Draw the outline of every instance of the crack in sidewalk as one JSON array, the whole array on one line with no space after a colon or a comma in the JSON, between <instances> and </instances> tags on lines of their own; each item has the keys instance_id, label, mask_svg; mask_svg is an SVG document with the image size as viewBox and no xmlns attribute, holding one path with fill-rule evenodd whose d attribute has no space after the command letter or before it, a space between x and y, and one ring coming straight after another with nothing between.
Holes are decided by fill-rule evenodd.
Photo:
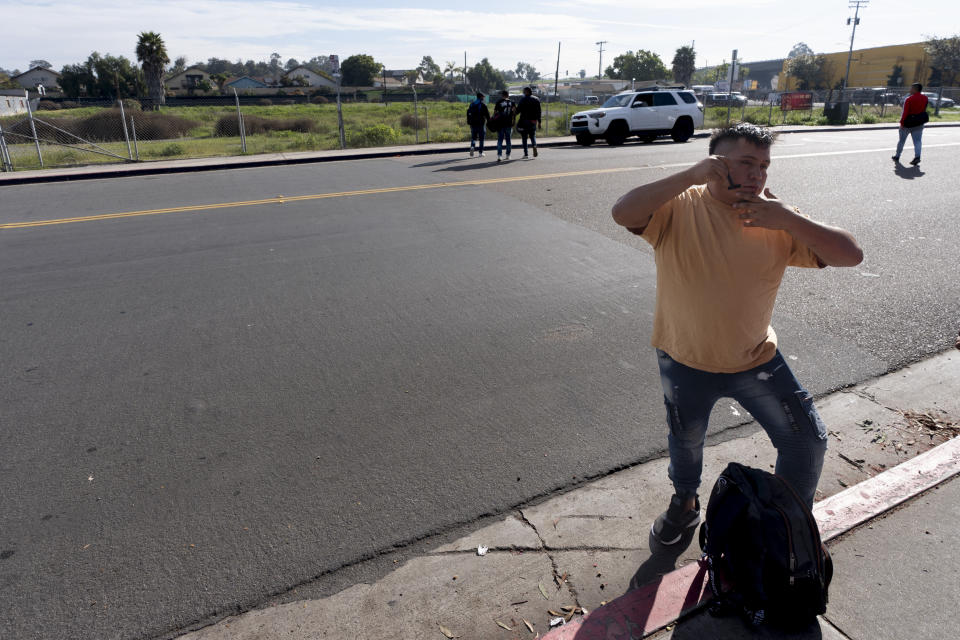
<instances>
[{"instance_id":1,"label":"crack in sidewalk","mask_svg":"<svg viewBox=\"0 0 960 640\"><path fill-rule=\"evenodd\" d=\"M526 516L523 511L518 509L517 514L518 519L533 531L539 540L542 546L542 551L550 561L554 578L554 582L558 585L558 590L566 583L568 593L573 600L576 607L582 608L576 589L569 578L569 574L560 575L559 567L551 551L552 550L537 528Z\"/></svg>"}]
</instances>

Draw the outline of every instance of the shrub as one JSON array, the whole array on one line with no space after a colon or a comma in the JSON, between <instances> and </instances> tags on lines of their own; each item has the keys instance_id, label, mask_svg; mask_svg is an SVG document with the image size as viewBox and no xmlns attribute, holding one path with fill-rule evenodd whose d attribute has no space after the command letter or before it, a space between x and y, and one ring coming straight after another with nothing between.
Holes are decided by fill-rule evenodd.
<instances>
[{"instance_id":1,"label":"shrub","mask_svg":"<svg viewBox=\"0 0 960 640\"><path fill-rule=\"evenodd\" d=\"M71 109L80 107L79 103L72 101L64 101L60 103L61 109Z\"/></svg>"},{"instance_id":2,"label":"shrub","mask_svg":"<svg viewBox=\"0 0 960 640\"><path fill-rule=\"evenodd\" d=\"M100 112L84 118L57 118L54 122L57 127L79 138L96 142L124 141L123 123L120 117L119 109L106 109ZM192 129L197 126L196 122L184 118L156 113L143 113L136 116L136 135L139 140L156 140L183 137ZM32 137L28 122L24 121L14 127L11 132ZM66 140L62 132L48 131L37 131L43 136Z\"/></svg>"},{"instance_id":3,"label":"shrub","mask_svg":"<svg viewBox=\"0 0 960 640\"><path fill-rule=\"evenodd\" d=\"M157 150L150 155L155 155L163 157L177 156L185 154L185 150L182 145L175 143L170 143Z\"/></svg>"},{"instance_id":4,"label":"shrub","mask_svg":"<svg viewBox=\"0 0 960 640\"><path fill-rule=\"evenodd\" d=\"M62 108L60 104L52 101L46 100L40 100L37 105L37 110L59 110Z\"/></svg>"},{"instance_id":5,"label":"shrub","mask_svg":"<svg viewBox=\"0 0 960 640\"><path fill-rule=\"evenodd\" d=\"M328 98L322 95L314 95L310 100L311 103L316 104L327 104L331 101Z\"/></svg>"},{"instance_id":6,"label":"shrub","mask_svg":"<svg viewBox=\"0 0 960 640\"><path fill-rule=\"evenodd\" d=\"M245 133L253 135L266 133L272 131L291 131L303 133L311 133L317 131L318 127L317 123L309 118L267 118L253 115L243 117ZM237 125L237 118L233 116L223 116L217 122L214 128L214 135L220 137L231 137L239 135L239 129Z\"/></svg>"},{"instance_id":7,"label":"shrub","mask_svg":"<svg viewBox=\"0 0 960 640\"><path fill-rule=\"evenodd\" d=\"M399 138L399 133L389 126L380 124L364 127L359 131L349 133L349 142L351 146L360 147L381 146L397 142Z\"/></svg>"},{"instance_id":8,"label":"shrub","mask_svg":"<svg viewBox=\"0 0 960 640\"><path fill-rule=\"evenodd\" d=\"M260 106L271 106L273 105L273 101L271 99L267 98L262 98L257 101L257 105Z\"/></svg>"},{"instance_id":9,"label":"shrub","mask_svg":"<svg viewBox=\"0 0 960 640\"><path fill-rule=\"evenodd\" d=\"M419 130L425 128L425 121L424 119L408 113L401 116L400 123L402 127Z\"/></svg>"},{"instance_id":10,"label":"shrub","mask_svg":"<svg viewBox=\"0 0 960 640\"><path fill-rule=\"evenodd\" d=\"M122 100L123 107L125 111L142 111L142 106L139 100L128 98Z\"/></svg>"}]
</instances>

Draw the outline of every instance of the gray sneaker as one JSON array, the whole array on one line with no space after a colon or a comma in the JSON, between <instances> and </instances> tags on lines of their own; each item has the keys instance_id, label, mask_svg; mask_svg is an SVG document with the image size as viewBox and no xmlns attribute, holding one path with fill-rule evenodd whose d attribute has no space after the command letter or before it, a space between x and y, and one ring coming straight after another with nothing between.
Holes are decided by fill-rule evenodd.
<instances>
[{"instance_id":1,"label":"gray sneaker","mask_svg":"<svg viewBox=\"0 0 960 640\"><path fill-rule=\"evenodd\" d=\"M683 510L683 500L674 494L667 510L658 517L651 527L651 535L659 543L667 546L675 544L680 541L686 531L697 526L701 522L699 498L696 499L694 510L688 511Z\"/></svg>"}]
</instances>

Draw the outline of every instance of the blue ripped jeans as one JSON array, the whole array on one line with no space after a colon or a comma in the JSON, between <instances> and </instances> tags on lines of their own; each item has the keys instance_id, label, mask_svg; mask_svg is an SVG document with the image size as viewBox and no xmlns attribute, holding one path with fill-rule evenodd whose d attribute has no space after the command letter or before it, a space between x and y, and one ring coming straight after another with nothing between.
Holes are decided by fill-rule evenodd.
<instances>
[{"instance_id":1,"label":"blue ripped jeans","mask_svg":"<svg viewBox=\"0 0 960 640\"><path fill-rule=\"evenodd\" d=\"M697 494L701 478L704 445L710 413L715 403L722 397L732 398L740 403L765 430L778 452L775 472L786 479L811 508L821 472L827 444L826 428L814 406L812 396L800 385L779 351L771 361L747 371L735 373L712 373L692 368L675 361L659 348L657 352L669 428L668 443L670 458L668 474L679 497L688 498Z\"/></svg>"}]
</instances>

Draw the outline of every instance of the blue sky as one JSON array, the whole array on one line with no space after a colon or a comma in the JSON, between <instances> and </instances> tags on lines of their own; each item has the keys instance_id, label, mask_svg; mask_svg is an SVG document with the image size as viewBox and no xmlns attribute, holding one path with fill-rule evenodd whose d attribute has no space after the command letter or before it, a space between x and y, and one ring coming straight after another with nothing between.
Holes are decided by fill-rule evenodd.
<instances>
[{"instance_id":1,"label":"blue sky","mask_svg":"<svg viewBox=\"0 0 960 640\"><path fill-rule=\"evenodd\" d=\"M447 60L462 64L465 50L470 65L486 56L496 68L514 68L519 60L533 64L542 73L553 72L560 40L560 75L584 69L594 75L598 65L597 41L605 40L603 66L625 50L649 49L659 54L668 66L677 47L694 42L698 66L727 60L735 47L746 61L783 57L796 42L805 42L818 52L846 51L851 33L845 19L853 14L846 0L807 0L803 2L776 0L671 0L656 2L617 0L543 0L467 2L353 0L339 3L314 0L140 0L0 0L2 22L16 18L16 29L5 29L0 42L0 68L25 70L30 59L48 59L56 68L85 59L93 50L133 58L137 33L146 29L160 32L172 58L183 54L190 61L203 61L210 57L265 60L276 51L284 60L336 53L343 58L356 53L369 53L389 68L415 67L428 54L442 67ZM856 48L921 41L928 35L948 36L960 33L960 5L954 0L922 0L915 2L872 0L862 12L855 43Z\"/></svg>"}]
</instances>

